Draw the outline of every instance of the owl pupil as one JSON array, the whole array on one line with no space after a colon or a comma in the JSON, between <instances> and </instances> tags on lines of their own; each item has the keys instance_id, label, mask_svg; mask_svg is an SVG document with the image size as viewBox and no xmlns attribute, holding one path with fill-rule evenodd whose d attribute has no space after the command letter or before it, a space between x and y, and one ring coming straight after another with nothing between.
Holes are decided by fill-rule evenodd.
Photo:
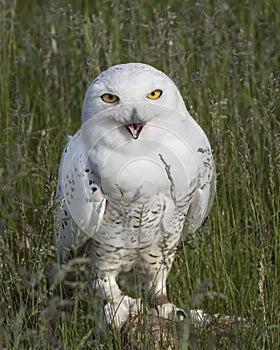
<instances>
[{"instance_id":1,"label":"owl pupil","mask_svg":"<svg viewBox=\"0 0 280 350\"><path fill-rule=\"evenodd\" d=\"M109 94L108 98L111 100L113 99L113 95Z\"/></svg>"},{"instance_id":2,"label":"owl pupil","mask_svg":"<svg viewBox=\"0 0 280 350\"><path fill-rule=\"evenodd\" d=\"M155 92L154 91L150 94L153 96L155 96Z\"/></svg>"}]
</instances>

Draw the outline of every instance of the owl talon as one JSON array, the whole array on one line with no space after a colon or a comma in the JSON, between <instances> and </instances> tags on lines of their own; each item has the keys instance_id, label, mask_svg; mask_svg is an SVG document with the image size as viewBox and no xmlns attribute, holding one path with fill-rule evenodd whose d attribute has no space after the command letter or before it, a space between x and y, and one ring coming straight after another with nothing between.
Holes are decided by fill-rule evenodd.
<instances>
[{"instance_id":1,"label":"owl talon","mask_svg":"<svg viewBox=\"0 0 280 350\"><path fill-rule=\"evenodd\" d=\"M187 318L187 314L186 313L183 309L179 308L176 308L175 312L176 316L176 318L178 321L182 321Z\"/></svg>"},{"instance_id":2,"label":"owl talon","mask_svg":"<svg viewBox=\"0 0 280 350\"><path fill-rule=\"evenodd\" d=\"M156 311L158 315L158 317L166 319L172 319L178 321L182 321L187 317L186 313L183 309L179 308L178 308L174 305L170 303L165 303L167 304L157 305L156 307Z\"/></svg>"}]
</instances>

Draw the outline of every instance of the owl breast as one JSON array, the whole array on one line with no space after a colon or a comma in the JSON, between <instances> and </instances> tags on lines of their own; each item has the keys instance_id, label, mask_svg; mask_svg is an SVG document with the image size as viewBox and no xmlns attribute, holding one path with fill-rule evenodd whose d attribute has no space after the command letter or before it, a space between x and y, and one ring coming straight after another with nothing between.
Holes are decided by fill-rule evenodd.
<instances>
[{"instance_id":1,"label":"owl breast","mask_svg":"<svg viewBox=\"0 0 280 350\"><path fill-rule=\"evenodd\" d=\"M96 153L104 155L102 166L99 170L101 188L107 199L107 203L101 227L95 235L95 240L118 247L126 247L130 248L144 247L156 242L167 238L174 242L178 241L184 222L184 218L189 206L191 198L189 194L193 191L195 172L188 171L187 165L194 164L197 173L198 167L191 151L181 142L177 141L166 145L167 137L165 140L165 144L142 138L121 143L112 148L103 147L101 143Z\"/></svg>"},{"instance_id":2,"label":"owl breast","mask_svg":"<svg viewBox=\"0 0 280 350\"><path fill-rule=\"evenodd\" d=\"M105 143L98 144L93 154L93 168L97 168L96 164L96 159L99 164L97 177L103 191L106 196L108 201L119 207L120 202L127 203L138 201L143 204L148 203L151 205L155 198L161 195L171 198L170 193L171 188L178 197L186 195L199 173L199 166L197 160L192 151L183 141L163 134L161 140L154 140L144 137L134 140L123 141L107 147ZM102 153L102 159L99 158Z\"/></svg>"}]
</instances>

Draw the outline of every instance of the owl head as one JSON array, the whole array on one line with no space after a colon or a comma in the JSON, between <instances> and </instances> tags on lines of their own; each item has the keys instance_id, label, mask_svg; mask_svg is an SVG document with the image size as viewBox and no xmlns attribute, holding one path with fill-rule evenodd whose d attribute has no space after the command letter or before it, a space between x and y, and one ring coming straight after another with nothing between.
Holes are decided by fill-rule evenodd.
<instances>
[{"instance_id":1,"label":"owl head","mask_svg":"<svg viewBox=\"0 0 280 350\"><path fill-rule=\"evenodd\" d=\"M154 118L159 110L164 107L182 114L186 114L187 112L183 99L178 89L172 80L165 74L159 70L146 64L140 63L129 63L113 66L103 72L89 85L84 99L82 113L82 124L93 118L98 118L99 115L105 115L101 112L107 111L106 115L113 119L119 124L125 126L133 138L137 138L145 124Z\"/></svg>"}]
</instances>

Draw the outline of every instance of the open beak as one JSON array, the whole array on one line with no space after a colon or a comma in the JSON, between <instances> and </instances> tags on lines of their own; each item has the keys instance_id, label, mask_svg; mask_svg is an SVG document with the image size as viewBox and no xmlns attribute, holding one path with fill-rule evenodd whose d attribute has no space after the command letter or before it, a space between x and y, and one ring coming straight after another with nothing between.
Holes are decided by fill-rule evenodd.
<instances>
[{"instance_id":1,"label":"open beak","mask_svg":"<svg viewBox=\"0 0 280 350\"><path fill-rule=\"evenodd\" d=\"M141 122L143 123L138 123L126 124L125 126L134 139L137 139L143 127L144 127L145 123Z\"/></svg>"}]
</instances>

